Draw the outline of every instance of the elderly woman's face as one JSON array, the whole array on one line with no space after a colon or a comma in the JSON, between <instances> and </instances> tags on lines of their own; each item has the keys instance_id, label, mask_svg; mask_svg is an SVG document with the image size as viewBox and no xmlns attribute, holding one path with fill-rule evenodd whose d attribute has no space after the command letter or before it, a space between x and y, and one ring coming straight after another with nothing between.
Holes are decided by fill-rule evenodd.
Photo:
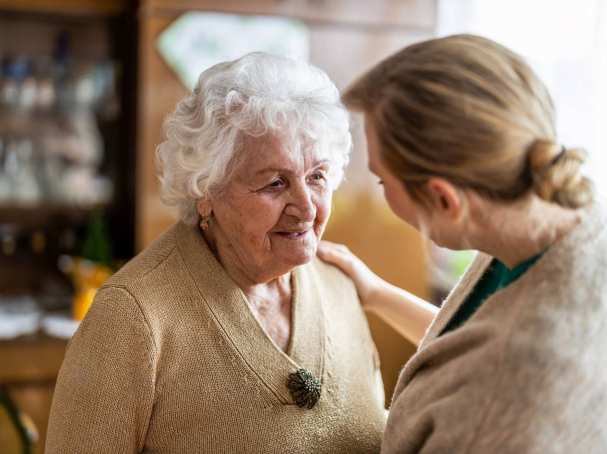
<instances>
[{"instance_id":1,"label":"elderly woman's face","mask_svg":"<svg viewBox=\"0 0 607 454\"><path fill-rule=\"evenodd\" d=\"M294 153L282 146L280 140L266 137L262 139L250 139L243 156L234 167L226 187L211 203L214 216L213 234L218 244L220 256L228 254L231 261L253 280L258 281L268 280L290 271L293 267L307 263L315 256L318 244L330 214L332 187L328 180L329 172L329 162L318 158L313 151Z\"/></svg>"}]
</instances>

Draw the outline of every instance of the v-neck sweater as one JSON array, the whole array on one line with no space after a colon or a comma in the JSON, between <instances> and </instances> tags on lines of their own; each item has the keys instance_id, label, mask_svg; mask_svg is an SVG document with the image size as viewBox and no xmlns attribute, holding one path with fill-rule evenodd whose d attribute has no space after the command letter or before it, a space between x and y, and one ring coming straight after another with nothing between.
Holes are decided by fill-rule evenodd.
<instances>
[{"instance_id":1,"label":"v-neck sweater","mask_svg":"<svg viewBox=\"0 0 607 454\"><path fill-rule=\"evenodd\" d=\"M472 291L440 334L442 335L457 328L466 322L481 306L489 297L497 291L506 287L517 280L530 268L535 264L542 254L538 254L526 260L525 260L513 268L509 268L502 262L496 258L493 259L487 269L474 287Z\"/></svg>"},{"instance_id":2,"label":"v-neck sweater","mask_svg":"<svg viewBox=\"0 0 607 454\"><path fill-rule=\"evenodd\" d=\"M71 341L57 381L48 428L47 453L266 453L378 453L385 421L384 398L377 354L353 284L341 271L317 260L293 270L292 327L288 351L284 352L268 336L249 307L244 294L230 278L209 249L198 229L179 222L118 272L100 289L90 310ZM297 407L287 387L288 375L304 367L322 382L321 398L313 409Z\"/></svg>"}]
</instances>

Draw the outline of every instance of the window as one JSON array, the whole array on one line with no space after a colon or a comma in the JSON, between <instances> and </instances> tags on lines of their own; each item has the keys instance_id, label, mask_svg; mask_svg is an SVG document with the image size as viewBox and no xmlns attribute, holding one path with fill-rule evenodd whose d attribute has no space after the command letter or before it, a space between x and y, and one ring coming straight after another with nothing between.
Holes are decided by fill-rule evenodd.
<instances>
[{"instance_id":1,"label":"window","mask_svg":"<svg viewBox=\"0 0 607 454\"><path fill-rule=\"evenodd\" d=\"M573 2L566 0L440 0L437 33L442 36L458 33L471 33L481 35L497 41L524 56L548 87L556 106L558 139L564 146L585 148L589 155L585 172L595 181L598 194L607 196L607 2L600 0L580 0ZM470 262L473 256L470 251L451 251L432 246L430 252L434 298L437 302L450 290Z\"/></svg>"},{"instance_id":2,"label":"window","mask_svg":"<svg viewBox=\"0 0 607 454\"><path fill-rule=\"evenodd\" d=\"M438 34L442 36L457 33L474 33L496 40L524 56L547 85L556 104L558 137L562 144L570 147L581 146L589 152L587 172L595 181L599 193L607 196L607 76L607 3L602 0L581 0L574 2L563 0L511 0L507 2L496 0L442 0L439 7Z\"/></svg>"}]
</instances>

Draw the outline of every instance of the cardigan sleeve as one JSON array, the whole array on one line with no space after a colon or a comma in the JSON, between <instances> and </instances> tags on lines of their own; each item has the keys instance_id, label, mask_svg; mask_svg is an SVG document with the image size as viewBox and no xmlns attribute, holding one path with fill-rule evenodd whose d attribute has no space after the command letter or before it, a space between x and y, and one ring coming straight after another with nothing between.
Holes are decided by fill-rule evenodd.
<instances>
[{"instance_id":1,"label":"cardigan sleeve","mask_svg":"<svg viewBox=\"0 0 607 454\"><path fill-rule=\"evenodd\" d=\"M100 290L90 310L69 345L57 382L50 415L46 448L46 454L83 453L136 453L142 450L152 409L154 397L154 356L155 349L148 325L138 304L126 289L114 287L107 287Z\"/></svg>"}]
</instances>

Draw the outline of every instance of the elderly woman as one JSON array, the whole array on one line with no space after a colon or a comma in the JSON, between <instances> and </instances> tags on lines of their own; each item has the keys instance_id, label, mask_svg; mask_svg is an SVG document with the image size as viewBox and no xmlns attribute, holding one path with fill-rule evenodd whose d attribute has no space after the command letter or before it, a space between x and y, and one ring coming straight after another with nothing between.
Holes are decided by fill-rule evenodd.
<instances>
[{"instance_id":1,"label":"elderly woman","mask_svg":"<svg viewBox=\"0 0 607 454\"><path fill-rule=\"evenodd\" d=\"M378 453L385 420L384 399L376 352L353 284L344 274L314 257L330 213L332 192L340 181L351 146L347 111L341 106L336 88L323 72L306 64L255 52L233 62L221 63L203 72L193 93L184 98L166 122L167 140L157 148L164 200L178 208L181 220L118 272L100 290L91 309L71 343L59 377L51 413L46 453Z\"/></svg>"},{"instance_id":2,"label":"elderly woman","mask_svg":"<svg viewBox=\"0 0 607 454\"><path fill-rule=\"evenodd\" d=\"M344 94L345 104L364 113L371 171L380 178L388 204L398 216L440 245L454 249L475 249L481 252L443 304L415 354L402 371L392 403L382 447L384 454L443 453L607 453L607 332L607 216L603 202L594 197L591 182L579 172L585 155L579 149L560 146L555 132L553 104L545 88L522 58L498 44L479 37L464 35L431 40L408 47L374 67ZM338 264L355 279L362 303L390 317L410 339L418 340L434 314L427 305L379 279L345 249L328 244L320 251L324 258Z\"/></svg>"}]
</instances>

